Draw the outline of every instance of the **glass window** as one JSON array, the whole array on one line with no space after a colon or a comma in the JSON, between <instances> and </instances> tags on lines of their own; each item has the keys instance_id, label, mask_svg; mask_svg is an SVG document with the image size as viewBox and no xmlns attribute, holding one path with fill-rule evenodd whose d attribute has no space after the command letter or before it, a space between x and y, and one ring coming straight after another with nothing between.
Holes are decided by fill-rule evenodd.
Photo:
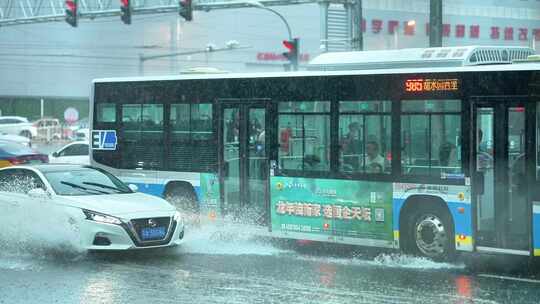
<instances>
[{"instance_id":1,"label":"glass window","mask_svg":"<svg viewBox=\"0 0 540 304\"><path fill-rule=\"evenodd\" d=\"M83 168L69 171L56 171L46 172L45 175L57 195L74 196L108 194L131 193L133 192L122 182L107 172L91 168Z\"/></svg>"},{"instance_id":2,"label":"glass window","mask_svg":"<svg viewBox=\"0 0 540 304\"><path fill-rule=\"evenodd\" d=\"M162 169L164 164L163 121L163 104L122 104L122 114L123 134L121 139L122 163L122 168L128 169L141 168L156 170Z\"/></svg>"},{"instance_id":3,"label":"glass window","mask_svg":"<svg viewBox=\"0 0 540 304\"><path fill-rule=\"evenodd\" d=\"M372 102L340 102L340 112L350 112L359 114L340 114L339 122L340 150L340 171L348 173L390 173L391 169L390 163L391 139L391 119L390 115L391 107L391 102L385 101L374 101Z\"/></svg>"},{"instance_id":4,"label":"glass window","mask_svg":"<svg viewBox=\"0 0 540 304\"><path fill-rule=\"evenodd\" d=\"M89 146L84 144L75 144L67 147L59 153L59 156L82 156L89 155Z\"/></svg>"},{"instance_id":5,"label":"glass window","mask_svg":"<svg viewBox=\"0 0 540 304\"><path fill-rule=\"evenodd\" d=\"M415 114L411 114L403 113L401 117L402 145L402 165L404 174L417 175L428 175L436 177L443 177L447 174L462 174L461 149L461 113L457 112L444 111L440 105L445 104L453 104L455 100L450 103L437 101L431 104L438 104L437 113ZM413 101L417 106L422 104L427 105L427 101ZM412 101L403 101L403 108L411 107L413 106L404 106ZM453 105L452 109L458 109L457 105Z\"/></svg>"},{"instance_id":6,"label":"glass window","mask_svg":"<svg viewBox=\"0 0 540 304\"><path fill-rule=\"evenodd\" d=\"M97 104L97 121L99 122L103 122L107 123L112 122L116 122L116 105L112 103L101 103Z\"/></svg>"},{"instance_id":7,"label":"glass window","mask_svg":"<svg viewBox=\"0 0 540 304\"><path fill-rule=\"evenodd\" d=\"M402 111L405 112L461 112L461 100L408 100L402 102Z\"/></svg>"},{"instance_id":8,"label":"glass window","mask_svg":"<svg viewBox=\"0 0 540 304\"><path fill-rule=\"evenodd\" d=\"M537 105L537 109L536 128L536 175L538 180L540 180L540 102L538 102Z\"/></svg>"},{"instance_id":9,"label":"glass window","mask_svg":"<svg viewBox=\"0 0 540 304\"><path fill-rule=\"evenodd\" d=\"M200 104L186 104L172 104L170 112L171 146L172 147L169 151L168 163L170 168L181 171L210 171L214 170L217 163L217 153L215 145L215 138L213 130L212 115L212 104L208 103Z\"/></svg>"},{"instance_id":10,"label":"glass window","mask_svg":"<svg viewBox=\"0 0 540 304\"><path fill-rule=\"evenodd\" d=\"M280 144L279 153L280 162L282 169L313 171L328 171L330 167L330 159L329 155L330 143L330 114L315 114L303 115L301 111L297 111L301 113L281 113L279 116L279 129L278 140ZM287 102L282 105L280 104L279 108L284 109L288 112L295 112L290 109L299 108L301 104L310 105L304 109L327 111L330 109L330 102L303 102L298 105Z\"/></svg>"},{"instance_id":11,"label":"glass window","mask_svg":"<svg viewBox=\"0 0 540 304\"><path fill-rule=\"evenodd\" d=\"M205 140L213 138L212 113L212 104L171 104L170 120L171 128L174 137L181 140Z\"/></svg>"},{"instance_id":12,"label":"glass window","mask_svg":"<svg viewBox=\"0 0 540 304\"><path fill-rule=\"evenodd\" d=\"M368 112L381 113L391 113L391 101L341 101L340 104L339 109L341 113L345 112L354 113L364 113Z\"/></svg>"},{"instance_id":13,"label":"glass window","mask_svg":"<svg viewBox=\"0 0 540 304\"><path fill-rule=\"evenodd\" d=\"M39 176L34 172L30 170L22 169L4 170L0 175L0 191L22 193L26 194L31 190L38 188L46 189L46 188L43 182Z\"/></svg>"},{"instance_id":14,"label":"glass window","mask_svg":"<svg viewBox=\"0 0 540 304\"><path fill-rule=\"evenodd\" d=\"M330 111L330 101L316 101L300 102L292 101L290 102L280 102L278 108L279 112L285 112L312 113L324 113Z\"/></svg>"}]
</instances>

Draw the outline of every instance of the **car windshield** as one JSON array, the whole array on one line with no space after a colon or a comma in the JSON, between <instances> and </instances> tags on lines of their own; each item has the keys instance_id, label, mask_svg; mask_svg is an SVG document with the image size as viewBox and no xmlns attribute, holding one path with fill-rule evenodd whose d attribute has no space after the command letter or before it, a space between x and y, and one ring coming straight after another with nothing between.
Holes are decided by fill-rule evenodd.
<instances>
[{"instance_id":1,"label":"car windshield","mask_svg":"<svg viewBox=\"0 0 540 304\"><path fill-rule=\"evenodd\" d=\"M54 190L59 195L71 196L94 195L129 193L133 192L121 181L112 175L103 171L91 168L83 168L79 169L66 171L57 171L45 172L44 174Z\"/></svg>"},{"instance_id":2,"label":"car windshield","mask_svg":"<svg viewBox=\"0 0 540 304\"><path fill-rule=\"evenodd\" d=\"M32 149L20 144L14 142L0 141L0 155L24 155L33 154L35 153Z\"/></svg>"}]
</instances>

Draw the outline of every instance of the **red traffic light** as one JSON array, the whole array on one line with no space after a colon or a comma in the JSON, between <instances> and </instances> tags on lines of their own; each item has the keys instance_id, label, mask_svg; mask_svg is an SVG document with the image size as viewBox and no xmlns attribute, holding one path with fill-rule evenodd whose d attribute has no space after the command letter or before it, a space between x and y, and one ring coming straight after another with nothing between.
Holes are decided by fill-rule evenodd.
<instances>
[{"instance_id":1,"label":"red traffic light","mask_svg":"<svg viewBox=\"0 0 540 304\"><path fill-rule=\"evenodd\" d=\"M284 40L283 41L283 45L290 51L294 51L295 47L295 45L294 41Z\"/></svg>"},{"instance_id":2,"label":"red traffic light","mask_svg":"<svg viewBox=\"0 0 540 304\"><path fill-rule=\"evenodd\" d=\"M74 0L67 0L65 1L66 9L67 9L71 11L75 11L77 7L77 6Z\"/></svg>"},{"instance_id":3,"label":"red traffic light","mask_svg":"<svg viewBox=\"0 0 540 304\"><path fill-rule=\"evenodd\" d=\"M122 6L125 7L129 7L129 0L120 0Z\"/></svg>"}]
</instances>

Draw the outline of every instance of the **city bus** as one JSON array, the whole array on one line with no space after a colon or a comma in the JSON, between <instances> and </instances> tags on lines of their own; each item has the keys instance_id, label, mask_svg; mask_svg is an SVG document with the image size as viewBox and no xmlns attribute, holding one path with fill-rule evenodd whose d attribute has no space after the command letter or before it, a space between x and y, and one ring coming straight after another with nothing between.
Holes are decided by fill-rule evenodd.
<instances>
[{"instance_id":1,"label":"city bus","mask_svg":"<svg viewBox=\"0 0 540 304\"><path fill-rule=\"evenodd\" d=\"M91 112L91 163L117 175L124 181L138 186L139 191L161 196L208 219L238 219L260 228L273 237L395 249L436 259L447 259L464 252L540 256L540 64L527 61L533 50L519 47L449 47L409 50L323 54L312 62L307 72L237 73L98 79L92 83Z\"/></svg>"}]
</instances>

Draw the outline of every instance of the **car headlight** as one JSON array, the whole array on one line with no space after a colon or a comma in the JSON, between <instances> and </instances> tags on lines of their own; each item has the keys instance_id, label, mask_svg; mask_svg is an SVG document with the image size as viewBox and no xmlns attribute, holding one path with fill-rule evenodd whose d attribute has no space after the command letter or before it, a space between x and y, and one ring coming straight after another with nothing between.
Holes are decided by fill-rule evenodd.
<instances>
[{"instance_id":1,"label":"car headlight","mask_svg":"<svg viewBox=\"0 0 540 304\"><path fill-rule=\"evenodd\" d=\"M85 214L87 220L90 220L102 223L113 224L119 225L123 223L122 222L119 218L112 216L100 213L94 211L88 210L83 209L83 213Z\"/></svg>"}]
</instances>

